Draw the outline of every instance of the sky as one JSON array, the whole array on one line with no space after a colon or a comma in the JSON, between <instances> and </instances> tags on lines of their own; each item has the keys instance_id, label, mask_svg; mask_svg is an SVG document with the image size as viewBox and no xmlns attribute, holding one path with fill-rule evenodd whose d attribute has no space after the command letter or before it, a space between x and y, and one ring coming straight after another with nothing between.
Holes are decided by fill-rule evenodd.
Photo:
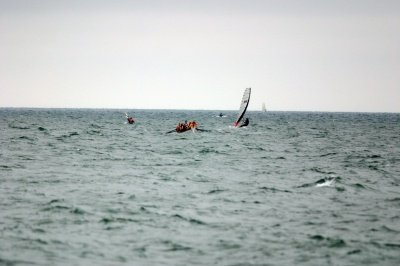
<instances>
[{"instance_id":1,"label":"sky","mask_svg":"<svg viewBox=\"0 0 400 266\"><path fill-rule=\"evenodd\" d=\"M260 110L264 101L268 110L275 111L391 112L400 112L400 0L334 0L330 1L310 0L203 0L199 1L185 0L115 0L111 1L97 0L0 0L0 107L171 109L238 110L245 87L253 88L248 110Z\"/></svg>"}]
</instances>

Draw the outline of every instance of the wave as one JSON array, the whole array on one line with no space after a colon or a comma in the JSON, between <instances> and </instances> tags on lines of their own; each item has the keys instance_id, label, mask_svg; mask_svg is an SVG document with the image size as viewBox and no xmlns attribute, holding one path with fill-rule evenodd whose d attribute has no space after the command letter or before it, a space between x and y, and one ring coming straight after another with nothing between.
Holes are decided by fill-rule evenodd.
<instances>
[{"instance_id":1,"label":"wave","mask_svg":"<svg viewBox=\"0 0 400 266\"><path fill-rule=\"evenodd\" d=\"M31 243L37 243L43 245L47 245L48 243L48 242L42 239L38 238L33 238L35 239L29 238L21 238L21 240L25 241L29 241Z\"/></svg>"},{"instance_id":2,"label":"wave","mask_svg":"<svg viewBox=\"0 0 400 266\"><path fill-rule=\"evenodd\" d=\"M331 178L327 178L321 179L316 182L316 187L320 187L329 186L333 185L336 179L335 177Z\"/></svg>"},{"instance_id":3,"label":"wave","mask_svg":"<svg viewBox=\"0 0 400 266\"><path fill-rule=\"evenodd\" d=\"M339 248L344 247L346 246L346 242L343 239L339 238L335 238L325 237L321 235L312 235L308 237L313 240L317 241L320 243L317 245L321 245L326 246L332 248Z\"/></svg>"},{"instance_id":4,"label":"wave","mask_svg":"<svg viewBox=\"0 0 400 266\"><path fill-rule=\"evenodd\" d=\"M382 231L390 233L400 233L400 231L398 230L393 229L385 225L382 225L379 229L373 228L370 230L374 232L378 232Z\"/></svg>"},{"instance_id":5,"label":"wave","mask_svg":"<svg viewBox=\"0 0 400 266\"><path fill-rule=\"evenodd\" d=\"M68 135L69 137L73 136L77 136L80 134L77 132L72 132Z\"/></svg>"},{"instance_id":6,"label":"wave","mask_svg":"<svg viewBox=\"0 0 400 266\"><path fill-rule=\"evenodd\" d=\"M241 245L236 243L232 243L232 241L229 241L220 239L217 244L218 247L224 249L236 249L241 248ZM242 265L241 263L240 265Z\"/></svg>"},{"instance_id":7,"label":"wave","mask_svg":"<svg viewBox=\"0 0 400 266\"><path fill-rule=\"evenodd\" d=\"M182 216L178 214L174 214L173 216L172 214L172 217L177 218L183 220L192 224L202 225L206 225L206 223L200 220L193 218L187 218Z\"/></svg>"},{"instance_id":8,"label":"wave","mask_svg":"<svg viewBox=\"0 0 400 266\"><path fill-rule=\"evenodd\" d=\"M55 206L51 206L43 208L42 211L46 211L44 212L51 211L49 212L53 211L56 211L69 210L70 208L71 207L60 205L53 205Z\"/></svg>"},{"instance_id":9,"label":"wave","mask_svg":"<svg viewBox=\"0 0 400 266\"><path fill-rule=\"evenodd\" d=\"M345 167L360 167L367 168L374 171L380 171L381 167L385 167L385 159L382 155L378 154L353 154L346 156L346 157L344 161L346 163ZM370 153L372 153L369 151L364 151Z\"/></svg>"},{"instance_id":10,"label":"wave","mask_svg":"<svg viewBox=\"0 0 400 266\"><path fill-rule=\"evenodd\" d=\"M356 184L352 184L351 186L356 188L359 189L366 189L366 186L363 185L359 183L354 183Z\"/></svg>"},{"instance_id":11,"label":"wave","mask_svg":"<svg viewBox=\"0 0 400 266\"><path fill-rule=\"evenodd\" d=\"M335 172L329 171L327 171L323 169L317 167L313 167L309 169L311 171L324 174L335 174Z\"/></svg>"},{"instance_id":12,"label":"wave","mask_svg":"<svg viewBox=\"0 0 400 266\"><path fill-rule=\"evenodd\" d=\"M274 193L279 192L292 193L292 191L287 190L283 190L275 188L272 187L272 188L264 186L259 188L259 189L266 191L272 192Z\"/></svg>"},{"instance_id":13,"label":"wave","mask_svg":"<svg viewBox=\"0 0 400 266\"><path fill-rule=\"evenodd\" d=\"M79 136L79 133L77 132L71 132L68 134L64 134L58 137L55 138L59 140L64 140L70 138L74 136Z\"/></svg>"},{"instance_id":14,"label":"wave","mask_svg":"<svg viewBox=\"0 0 400 266\"><path fill-rule=\"evenodd\" d=\"M317 182L310 183L306 183L297 187L297 188L314 187L323 187L327 186L329 187L334 185L336 181L340 179L340 177L332 176L324 178L323 178L316 181Z\"/></svg>"},{"instance_id":15,"label":"wave","mask_svg":"<svg viewBox=\"0 0 400 266\"><path fill-rule=\"evenodd\" d=\"M82 215L86 213L87 212L83 210L83 209L75 207L75 209L74 207L71 211L71 213L79 215Z\"/></svg>"},{"instance_id":16,"label":"wave","mask_svg":"<svg viewBox=\"0 0 400 266\"><path fill-rule=\"evenodd\" d=\"M400 204L400 197L396 197L391 199L387 199L384 201L393 202L399 202Z\"/></svg>"},{"instance_id":17,"label":"wave","mask_svg":"<svg viewBox=\"0 0 400 266\"><path fill-rule=\"evenodd\" d=\"M63 202L65 200L61 199L54 199L52 200L46 204L51 204L59 202Z\"/></svg>"},{"instance_id":18,"label":"wave","mask_svg":"<svg viewBox=\"0 0 400 266\"><path fill-rule=\"evenodd\" d=\"M326 157L334 155L338 155L337 154L336 152L329 152L331 153L327 153L319 156L320 157Z\"/></svg>"},{"instance_id":19,"label":"wave","mask_svg":"<svg viewBox=\"0 0 400 266\"><path fill-rule=\"evenodd\" d=\"M23 140L35 141L35 139L27 136L21 136L19 137L18 138L18 139ZM14 137L13 139L15 139Z\"/></svg>"},{"instance_id":20,"label":"wave","mask_svg":"<svg viewBox=\"0 0 400 266\"><path fill-rule=\"evenodd\" d=\"M173 242L168 240L164 240L163 242L162 240L162 244L169 246L165 251L181 251L190 250L193 248L179 244Z\"/></svg>"},{"instance_id":21,"label":"wave","mask_svg":"<svg viewBox=\"0 0 400 266\"><path fill-rule=\"evenodd\" d=\"M104 217L98 222L106 224L113 223L125 223L134 222L136 223L141 221L139 220L130 218L120 217Z\"/></svg>"},{"instance_id":22,"label":"wave","mask_svg":"<svg viewBox=\"0 0 400 266\"><path fill-rule=\"evenodd\" d=\"M89 135L103 135L101 131L99 130L88 130L85 132Z\"/></svg>"},{"instance_id":23,"label":"wave","mask_svg":"<svg viewBox=\"0 0 400 266\"><path fill-rule=\"evenodd\" d=\"M72 206L65 205L64 203L64 199L53 199L44 205L47 207L42 208L42 211L49 212L57 212L68 211L73 214L82 215L88 212L86 212L86 211L81 208Z\"/></svg>"},{"instance_id":24,"label":"wave","mask_svg":"<svg viewBox=\"0 0 400 266\"><path fill-rule=\"evenodd\" d=\"M208 194L214 194L223 192L226 190L219 189L215 189L210 191L209 190Z\"/></svg>"},{"instance_id":25,"label":"wave","mask_svg":"<svg viewBox=\"0 0 400 266\"><path fill-rule=\"evenodd\" d=\"M8 124L9 128L24 130L27 130L31 128L29 127L25 125L26 126L21 125L17 125L13 123L10 123Z\"/></svg>"},{"instance_id":26,"label":"wave","mask_svg":"<svg viewBox=\"0 0 400 266\"><path fill-rule=\"evenodd\" d=\"M0 165L0 170L3 170L10 171L14 168L13 167L6 165Z\"/></svg>"},{"instance_id":27,"label":"wave","mask_svg":"<svg viewBox=\"0 0 400 266\"><path fill-rule=\"evenodd\" d=\"M400 244L396 243L385 243L384 246L386 247L400 249Z\"/></svg>"},{"instance_id":28,"label":"wave","mask_svg":"<svg viewBox=\"0 0 400 266\"><path fill-rule=\"evenodd\" d=\"M26 155L20 155L16 157L23 159L21 160L25 161L31 161L35 159L31 157L29 157Z\"/></svg>"},{"instance_id":29,"label":"wave","mask_svg":"<svg viewBox=\"0 0 400 266\"><path fill-rule=\"evenodd\" d=\"M13 260L5 259L0 257L0 265L12 266L21 264L23 265L27 265L34 264L30 261L18 260Z\"/></svg>"},{"instance_id":30,"label":"wave","mask_svg":"<svg viewBox=\"0 0 400 266\"><path fill-rule=\"evenodd\" d=\"M266 151L267 150L259 146L255 147L247 147L248 150L262 151Z\"/></svg>"},{"instance_id":31,"label":"wave","mask_svg":"<svg viewBox=\"0 0 400 266\"><path fill-rule=\"evenodd\" d=\"M226 153L222 153L217 150L209 148L204 148L200 150L199 153L204 154L212 153L219 154L224 154Z\"/></svg>"},{"instance_id":32,"label":"wave","mask_svg":"<svg viewBox=\"0 0 400 266\"><path fill-rule=\"evenodd\" d=\"M359 249L355 249L357 250L354 250L347 252L347 255L351 255L361 253L361 250Z\"/></svg>"},{"instance_id":33,"label":"wave","mask_svg":"<svg viewBox=\"0 0 400 266\"><path fill-rule=\"evenodd\" d=\"M90 124L90 127L96 128L100 129L98 128L102 128L102 126L95 124L91 123L93 124Z\"/></svg>"}]
</instances>

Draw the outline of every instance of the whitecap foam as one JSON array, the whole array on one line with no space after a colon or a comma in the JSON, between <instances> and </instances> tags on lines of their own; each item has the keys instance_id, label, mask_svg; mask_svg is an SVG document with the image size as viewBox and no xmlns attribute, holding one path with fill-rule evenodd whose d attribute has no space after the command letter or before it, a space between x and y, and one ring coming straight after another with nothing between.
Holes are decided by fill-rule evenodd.
<instances>
[{"instance_id":1,"label":"whitecap foam","mask_svg":"<svg viewBox=\"0 0 400 266\"><path fill-rule=\"evenodd\" d=\"M325 181L321 183L316 184L316 187L320 187L331 186L334 184L336 178L334 177L326 179L325 180Z\"/></svg>"}]
</instances>

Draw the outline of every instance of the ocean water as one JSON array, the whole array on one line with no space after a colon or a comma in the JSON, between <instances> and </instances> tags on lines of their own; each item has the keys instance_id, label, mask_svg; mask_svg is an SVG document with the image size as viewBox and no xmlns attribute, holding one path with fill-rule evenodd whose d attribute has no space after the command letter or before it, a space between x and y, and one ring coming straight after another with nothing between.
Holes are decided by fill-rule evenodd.
<instances>
[{"instance_id":1,"label":"ocean water","mask_svg":"<svg viewBox=\"0 0 400 266\"><path fill-rule=\"evenodd\" d=\"M126 124L124 110L44 109L0 109L0 265L400 265L400 114L361 113L249 112L250 124L247 128L232 128L236 112L225 112L226 117L218 118L219 111L196 111L130 110L137 120L135 125ZM165 133L186 119L196 119L207 132Z\"/></svg>"}]
</instances>

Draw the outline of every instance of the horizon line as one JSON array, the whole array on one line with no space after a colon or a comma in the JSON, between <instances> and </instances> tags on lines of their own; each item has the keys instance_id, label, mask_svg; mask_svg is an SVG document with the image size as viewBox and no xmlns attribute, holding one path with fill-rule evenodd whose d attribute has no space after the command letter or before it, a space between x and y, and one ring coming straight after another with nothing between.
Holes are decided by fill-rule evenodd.
<instances>
[{"instance_id":1,"label":"horizon line","mask_svg":"<svg viewBox=\"0 0 400 266\"><path fill-rule=\"evenodd\" d=\"M110 107L25 107L15 107L9 106L11 107L0 106L0 109L69 109L104 110L154 110L185 111L225 111L232 112L239 111L236 109L189 109L181 108L183 109L165 108L132 108ZM325 111L317 110L267 110L266 112L298 112L321 113L382 113L399 114L400 111L335 111L323 110ZM254 109L248 109L247 112L263 112L265 111Z\"/></svg>"}]
</instances>

